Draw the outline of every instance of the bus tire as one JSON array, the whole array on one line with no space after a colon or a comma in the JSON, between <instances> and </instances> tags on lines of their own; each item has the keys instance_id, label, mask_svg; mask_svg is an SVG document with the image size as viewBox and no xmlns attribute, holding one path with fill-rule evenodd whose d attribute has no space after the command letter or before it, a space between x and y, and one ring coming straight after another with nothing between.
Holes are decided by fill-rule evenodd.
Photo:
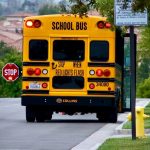
<instances>
[{"instance_id":1,"label":"bus tire","mask_svg":"<svg viewBox=\"0 0 150 150\"><path fill-rule=\"evenodd\" d=\"M26 121L29 122L34 122L35 120L35 112L34 108L30 106L26 106Z\"/></svg>"},{"instance_id":2,"label":"bus tire","mask_svg":"<svg viewBox=\"0 0 150 150\"><path fill-rule=\"evenodd\" d=\"M117 111L117 107L115 107L111 109L108 117L109 117L109 122L112 123L116 123L117 121L118 115Z\"/></svg>"},{"instance_id":3,"label":"bus tire","mask_svg":"<svg viewBox=\"0 0 150 150\"><path fill-rule=\"evenodd\" d=\"M47 109L43 108L39 109L37 109L36 112L36 121L39 122L44 122L46 120L51 120L52 118L52 114L53 112Z\"/></svg>"},{"instance_id":4,"label":"bus tire","mask_svg":"<svg viewBox=\"0 0 150 150\"><path fill-rule=\"evenodd\" d=\"M49 110L46 110L44 114L45 116L45 120L51 120L52 118L52 116L53 112Z\"/></svg>"},{"instance_id":5,"label":"bus tire","mask_svg":"<svg viewBox=\"0 0 150 150\"><path fill-rule=\"evenodd\" d=\"M105 123L108 122L108 117L105 112L97 112L97 117L99 122Z\"/></svg>"},{"instance_id":6,"label":"bus tire","mask_svg":"<svg viewBox=\"0 0 150 150\"><path fill-rule=\"evenodd\" d=\"M36 110L36 121L39 122L44 122L45 120L44 113L40 110Z\"/></svg>"}]
</instances>

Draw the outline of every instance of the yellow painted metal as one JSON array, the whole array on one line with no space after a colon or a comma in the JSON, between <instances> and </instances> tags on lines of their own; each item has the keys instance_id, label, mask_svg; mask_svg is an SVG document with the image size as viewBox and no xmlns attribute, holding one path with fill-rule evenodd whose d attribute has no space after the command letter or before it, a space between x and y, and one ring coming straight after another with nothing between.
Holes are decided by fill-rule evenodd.
<instances>
[{"instance_id":1,"label":"yellow painted metal","mask_svg":"<svg viewBox=\"0 0 150 150\"><path fill-rule=\"evenodd\" d=\"M146 136L144 132L144 119L149 118L150 116L144 114L144 108L142 107L138 107L140 106L136 107L136 137L139 138L145 138ZM127 115L129 116L127 117L129 121L130 120L131 121L132 120L131 113Z\"/></svg>"},{"instance_id":2,"label":"yellow painted metal","mask_svg":"<svg viewBox=\"0 0 150 150\"><path fill-rule=\"evenodd\" d=\"M33 85L34 84L34 85L39 85L39 89L38 90L49 90L49 82L46 81L23 81L23 83L22 83L22 88L24 90L28 89L26 87L28 87L29 90L30 90L30 86L32 84ZM48 85L47 88L42 88L42 85L43 83L47 83L47 85ZM36 90L37 90L37 89Z\"/></svg>"},{"instance_id":3,"label":"yellow painted metal","mask_svg":"<svg viewBox=\"0 0 150 150\"><path fill-rule=\"evenodd\" d=\"M102 17L94 16L86 16L88 17L83 16L82 18L77 15L46 15L44 16L37 16L27 17L24 19L23 34L23 62L39 62L35 61L29 59L29 41L33 39L36 40L36 39L47 40L49 44L48 45L48 58L45 62L49 62L51 66L40 66L40 68L49 70L47 75L41 74L39 77L49 77L48 88L46 88L50 90L50 96L94 96L86 94L89 89L89 83L93 83L98 86L93 90L111 91L115 91L117 87L121 88L121 81L122 83L121 74L121 70L117 66L103 67L88 67L88 63L94 63L90 59L90 41L109 41L109 57L108 61L100 63L115 64L115 31L110 30L105 28L100 30L97 26L97 21L106 21L106 18ZM53 60L53 40L83 40L85 43L85 59L80 63L81 67L73 67L74 62L68 61L57 61ZM63 76L67 70L69 77L70 73L73 76L80 76L84 77L84 89L54 89L52 85L52 81L54 76ZM96 75L92 76L89 73L90 69L95 71L100 68L104 70L109 69L111 73L109 77L97 77ZM27 28L24 23L28 20L40 20L42 24L40 28ZM114 83L109 81L105 83L94 82L88 82L88 78L113 78L115 79ZM35 69L39 66L23 66L23 77L37 77L36 75L29 76L27 73L27 69L31 67ZM30 84L30 81L23 81L23 90ZM115 97L112 95L97 95L95 96L111 97ZM58 68L53 69L52 66L52 62ZM69 27L65 30L65 23ZM64 62L65 64L63 67L61 66Z\"/></svg>"}]
</instances>

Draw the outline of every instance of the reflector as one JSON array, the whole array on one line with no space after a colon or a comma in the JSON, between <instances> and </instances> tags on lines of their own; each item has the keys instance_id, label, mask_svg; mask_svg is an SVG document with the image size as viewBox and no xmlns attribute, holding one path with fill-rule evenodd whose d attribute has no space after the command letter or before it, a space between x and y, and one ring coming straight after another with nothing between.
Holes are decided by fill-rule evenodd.
<instances>
[{"instance_id":1,"label":"reflector","mask_svg":"<svg viewBox=\"0 0 150 150\"><path fill-rule=\"evenodd\" d=\"M42 83L42 87L45 88L47 88L48 84L46 83Z\"/></svg>"},{"instance_id":2,"label":"reflector","mask_svg":"<svg viewBox=\"0 0 150 150\"><path fill-rule=\"evenodd\" d=\"M95 86L92 82L89 86L90 89L94 89L95 87Z\"/></svg>"}]
</instances>

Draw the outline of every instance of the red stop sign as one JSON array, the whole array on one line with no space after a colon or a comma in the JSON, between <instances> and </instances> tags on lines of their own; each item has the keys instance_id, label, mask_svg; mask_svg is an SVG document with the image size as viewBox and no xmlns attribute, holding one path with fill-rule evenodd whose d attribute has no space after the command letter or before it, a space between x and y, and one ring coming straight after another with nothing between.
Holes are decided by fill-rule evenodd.
<instances>
[{"instance_id":1,"label":"red stop sign","mask_svg":"<svg viewBox=\"0 0 150 150\"><path fill-rule=\"evenodd\" d=\"M19 76L19 68L16 64L12 63L7 63L2 69L2 74L3 78L7 81L15 81Z\"/></svg>"}]
</instances>

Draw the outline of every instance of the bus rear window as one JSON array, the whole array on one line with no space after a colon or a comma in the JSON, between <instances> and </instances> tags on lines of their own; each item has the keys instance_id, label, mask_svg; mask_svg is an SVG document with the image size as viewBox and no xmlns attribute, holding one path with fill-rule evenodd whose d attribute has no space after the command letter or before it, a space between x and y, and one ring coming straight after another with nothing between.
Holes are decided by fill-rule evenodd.
<instances>
[{"instance_id":1,"label":"bus rear window","mask_svg":"<svg viewBox=\"0 0 150 150\"><path fill-rule=\"evenodd\" d=\"M83 89L84 87L84 78L80 76L57 76L53 77L53 88L58 89Z\"/></svg>"},{"instance_id":2,"label":"bus rear window","mask_svg":"<svg viewBox=\"0 0 150 150\"><path fill-rule=\"evenodd\" d=\"M59 60L74 61L80 61L84 60L85 46L85 45L84 41L80 40L55 40L53 43L53 59L55 60Z\"/></svg>"},{"instance_id":3,"label":"bus rear window","mask_svg":"<svg viewBox=\"0 0 150 150\"><path fill-rule=\"evenodd\" d=\"M109 58L109 45L108 41L91 41L90 46L90 60L93 61L107 61Z\"/></svg>"},{"instance_id":4,"label":"bus rear window","mask_svg":"<svg viewBox=\"0 0 150 150\"><path fill-rule=\"evenodd\" d=\"M48 41L44 40L30 40L29 45L29 59L32 60L47 60L48 58Z\"/></svg>"}]
</instances>

